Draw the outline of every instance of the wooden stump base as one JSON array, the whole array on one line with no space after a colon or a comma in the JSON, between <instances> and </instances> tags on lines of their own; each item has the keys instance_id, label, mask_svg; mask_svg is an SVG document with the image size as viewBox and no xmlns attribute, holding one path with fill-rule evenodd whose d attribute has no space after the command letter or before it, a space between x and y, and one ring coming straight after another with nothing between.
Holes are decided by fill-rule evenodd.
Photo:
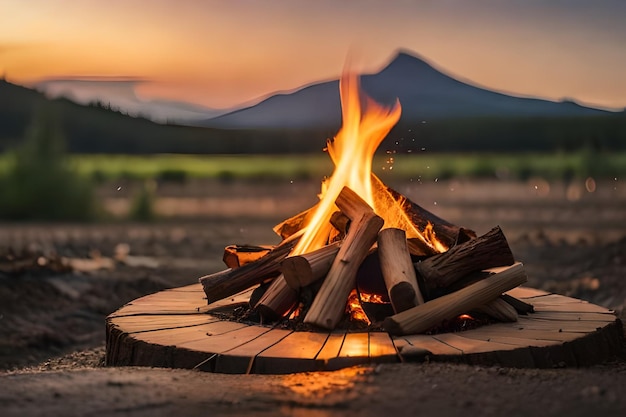
<instances>
[{"instance_id":1,"label":"wooden stump base","mask_svg":"<svg viewBox=\"0 0 626 417\"><path fill-rule=\"evenodd\" d=\"M529 288L519 287L508 293L535 306L535 313L520 317L518 322L494 324L463 332L428 335L391 336L385 332L300 332L222 320L215 315L219 310L249 301L249 292L208 305L201 284L194 284L148 295L132 301L106 318L106 364L110 366L146 366L197 369L210 372L274 374L338 369L359 364L407 361L452 361L472 364L546 368L568 366L587 366L608 360L622 348L623 331L621 321L608 309L580 300Z\"/></svg>"}]
</instances>

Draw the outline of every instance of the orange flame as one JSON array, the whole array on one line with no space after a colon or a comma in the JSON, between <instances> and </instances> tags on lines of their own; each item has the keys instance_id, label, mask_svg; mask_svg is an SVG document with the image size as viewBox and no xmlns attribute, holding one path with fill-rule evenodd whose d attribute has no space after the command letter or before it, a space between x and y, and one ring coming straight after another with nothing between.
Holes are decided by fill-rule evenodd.
<instances>
[{"instance_id":1,"label":"orange flame","mask_svg":"<svg viewBox=\"0 0 626 417\"><path fill-rule=\"evenodd\" d=\"M358 75L345 71L340 81L340 91L343 125L333 141L328 141L327 150L335 166L332 176L324 182L320 202L308 222L303 235L292 253L296 255L306 253L326 245L332 227L329 220L336 208L334 203L343 187L347 186L364 199L385 222L384 228L395 227L405 230L407 238L418 238L438 252L444 252L448 248L437 240L432 230L425 233L419 231L410 219L403 207L404 202L396 201L387 188L372 172L372 162L375 151L388 133L400 118L401 108L398 99L390 108L380 105L360 91L360 85Z\"/></svg>"},{"instance_id":2,"label":"orange flame","mask_svg":"<svg viewBox=\"0 0 626 417\"><path fill-rule=\"evenodd\" d=\"M351 321L360 321L365 323L368 325L372 323L363 309L359 298L359 294L357 293L356 289L353 289L350 294L346 306L346 311L350 316Z\"/></svg>"}]
</instances>

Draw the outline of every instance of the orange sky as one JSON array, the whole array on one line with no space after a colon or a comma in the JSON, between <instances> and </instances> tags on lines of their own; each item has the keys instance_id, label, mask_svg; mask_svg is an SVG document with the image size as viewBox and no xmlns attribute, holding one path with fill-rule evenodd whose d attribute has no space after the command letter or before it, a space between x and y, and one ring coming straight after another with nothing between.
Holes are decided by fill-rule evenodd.
<instances>
[{"instance_id":1,"label":"orange sky","mask_svg":"<svg viewBox=\"0 0 626 417\"><path fill-rule=\"evenodd\" d=\"M362 71L376 71L386 64L398 48L413 50L441 69L454 75L497 90L554 99L570 97L586 103L615 108L626 107L626 82L623 72L626 67L626 2L617 0L597 2L578 0L561 1L467 0L413 1L310 1L288 0L265 1L137 0L0 0L0 71L11 81L27 85L39 80L53 78L96 77L138 78L146 81L136 86L139 97L183 100L218 108L249 102L276 91L293 89L309 83L338 77L349 52Z\"/></svg>"}]
</instances>

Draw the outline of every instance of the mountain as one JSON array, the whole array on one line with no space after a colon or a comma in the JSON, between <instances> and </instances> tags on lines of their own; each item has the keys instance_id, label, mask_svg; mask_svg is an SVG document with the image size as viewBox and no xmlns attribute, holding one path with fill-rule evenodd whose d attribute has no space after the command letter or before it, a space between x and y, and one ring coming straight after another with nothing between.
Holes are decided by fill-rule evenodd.
<instances>
[{"instance_id":1,"label":"mountain","mask_svg":"<svg viewBox=\"0 0 626 417\"><path fill-rule=\"evenodd\" d=\"M402 123L418 123L423 120L487 117L549 117L582 116L606 114L603 110L585 107L572 102L557 102L535 98L517 97L493 91L458 80L436 69L424 60L407 52L401 52L383 69L375 74L366 75L361 78L363 89L374 99L383 103L391 103L398 97L402 106ZM203 121L200 125L223 128L279 128L339 127L340 123L340 106L338 80L311 85L289 94L276 94L255 105Z\"/></svg>"},{"instance_id":2,"label":"mountain","mask_svg":"<svg viewBox=\"0 0 626 417\"><path fill-rule=\"evenodd\" d=\"M128 154L183 153L234 154L320 153L328 138L335 134L340 120L329 108L311 105L306 108L318 118L319 123L311 128L281 127L248 129L244 128L224 129L163 124L123 113L105 104L82 105L65 98L50 99L40 92L0 80L0 153L20 145L37 112L51 112L66 139L68 151L76 153L117 153ZM393 149L398 152L413 151L426 148L430 151L461 152L566 151L584 148L626 151L626 113L593 113L589 116L512 117L448 119L434 119L416 126L399 124L391 131L381 149ZM298 93L324 97L324 89L308 88ZM335 117L336 127L323 127L324 116ZM291 120L310 122L311 117ZM289 95L271 100L279 103Z\"/></svg>"}]
</instances>

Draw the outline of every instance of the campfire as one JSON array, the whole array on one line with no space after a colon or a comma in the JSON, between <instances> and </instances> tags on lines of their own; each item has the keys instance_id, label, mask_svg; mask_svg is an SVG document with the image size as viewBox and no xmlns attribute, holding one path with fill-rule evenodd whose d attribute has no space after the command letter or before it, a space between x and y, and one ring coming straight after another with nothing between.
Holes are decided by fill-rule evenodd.
<instances>
[{"instance_id":1,"label":"campfire","mask_svg":"<svg viewBox=\"0 0 626 417\"><path fill-rule=\"evenodd\" d=\"M343 126L334 139L329 141L326 149L335 166L333 174L323 181L319 202L313 207L275 226L274 230L284 240L275 247L230 246L225 249L224 260L229 269L200 278L208 302L212 303L258 286L250 297L250 312L258 315L264 323L280 320L299 321L312 328L332 330L347 320L380 326L391 334L424 333L452 320L467 321L479 316L501 321L516 321L518 313L527 314L533 307L503 293L527 281L522 263L516 263L503 233L498 226L480 237L470 230L445 221L384 184L372 171L372 159L377 148L400 118L401 108L399 101L389 107L379 105L361 91L358 76L346 72L340 81Z\"/></svg>"}]
</instances>

